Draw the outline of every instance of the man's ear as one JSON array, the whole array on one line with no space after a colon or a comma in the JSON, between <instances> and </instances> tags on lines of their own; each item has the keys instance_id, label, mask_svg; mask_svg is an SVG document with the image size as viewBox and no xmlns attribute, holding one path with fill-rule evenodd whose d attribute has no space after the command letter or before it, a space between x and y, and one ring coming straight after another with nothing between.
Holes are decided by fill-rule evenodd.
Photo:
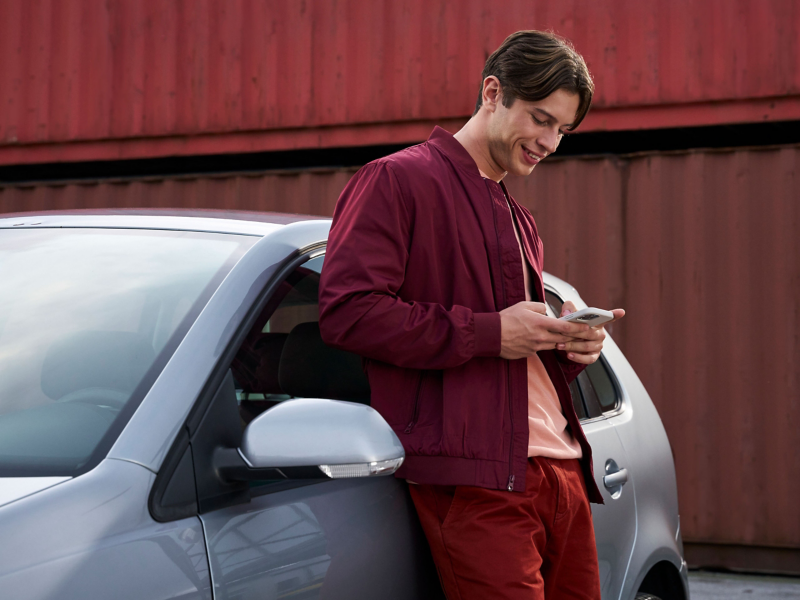
<instances>
[{"instance_id":1,"label":"man's ear","mask_svg":"<svg viewBox=\"0 0 800 600\"><path fill-rule=\"evenodd\" d=\"M483 107L484 107L491 112L495 112L498 104L501 100L501 88L499 80L494 76L488 76L483 80L482 103Z\"/></svg>"}]
</instances>

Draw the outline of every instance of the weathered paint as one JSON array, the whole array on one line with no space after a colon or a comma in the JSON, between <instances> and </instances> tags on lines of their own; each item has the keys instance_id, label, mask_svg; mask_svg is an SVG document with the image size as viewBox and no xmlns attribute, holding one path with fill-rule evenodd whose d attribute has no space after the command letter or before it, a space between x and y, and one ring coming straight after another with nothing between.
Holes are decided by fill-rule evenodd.
<instances>
[{"instance_id":1,"label":"weathered paint","mask_svg":"<svg viewBox=\"0 0 800 600\"><path fill-rule=\"evenodd\" d=\"M525 28L552 29L572 40L587 60L598 84L595 105L582 130L621 129L800 119L800 4L793 0L572 0L557 2L514 0L488 3L483 0L316 0L312 1L184 0L163 3L157 0L6 0L0 4L0 164L235 152L409 142L425 139L433 123L462 121L472 113L484 60L510 32Z\"/></svg>"},{"instance_id":2,"label":"weathered paint","mask_svg":"<svg viewBox=\"0 0 800 600\"><path fill-rule=\"evenodd\" d=\"M586 159L547 159L530 178L509 180L510 191L534 212L545 244L545 269L575 284L589 305L626 308L629 314L611 330L657 404L671 441L677 468L683 539L720 550L710 556L733 557L741 563L749 548L760 558L780 553L782 564L800 564L800 452L800 311L797 300L800 296L800 145L774 148L683 152ZM151 179L0 187L0 212L79 208L153 207L222 208L330 215L341 190L355 170L345 169L193 178Z\"/></svg>"}]
</instances>

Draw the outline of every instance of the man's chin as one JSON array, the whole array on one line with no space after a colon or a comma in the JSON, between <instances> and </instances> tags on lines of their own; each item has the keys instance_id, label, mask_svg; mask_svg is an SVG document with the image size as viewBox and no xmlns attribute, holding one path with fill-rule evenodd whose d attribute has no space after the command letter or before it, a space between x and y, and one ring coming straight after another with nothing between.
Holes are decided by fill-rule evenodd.
<instances>
[{"instance_id":1,"label":"man's chin","mask_svg":"<svg viewBox=\"0 0 800 600\"><path fill-rule=\"evenodd\" d=\"M529 165L525 164L523 165L514 165L513 169L508 169L507 172L511 175L524 177L530 175L536 166L537 165Z\"/></svg>"}]
</instances>

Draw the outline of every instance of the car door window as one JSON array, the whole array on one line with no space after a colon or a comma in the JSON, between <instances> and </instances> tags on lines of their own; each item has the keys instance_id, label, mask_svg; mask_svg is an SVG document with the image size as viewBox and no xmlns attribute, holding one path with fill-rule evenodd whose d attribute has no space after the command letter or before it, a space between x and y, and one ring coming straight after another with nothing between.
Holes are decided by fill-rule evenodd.
<instances>
[{"instance_id":1,"label":"car door window","mask_svg":"<svg viewBox=\"0 0 800 600\"><path fill-rule=\"evenodd\" d=\"M234 359L231 366L236 386L236 393L243 428L260 414L278 403L293 397L280 386L280 360L291 332L300 324L319 322L318 296L320 276L324 255L309 260L296 268L279 286L259 315Z\"/></svg>"},{"instance_id":2,"label":"car door window","mask_svg":"<svg viewBox=\"0 0 800 600\"><path fill-rule=\"evenodd\" d=\"M570 385L570 390L574 407L579 420L585 420L597 416L596 411L592 410L593 404L587 403L578 380L583 373L577 379L572 381ZM555 316L560 316L563 302L557 295L546 289L545 296L547 304Z\"/></svg>"},{"instance_id":3,"label":"car door window","mask_svg":"<svg viewBox=\"0 0 800 600\"><path fill-rule=\"evenodd\" d=\"M601 355L600 359L592 365L588 365L570 385L573 401L578 417L582 420L595 418L617 410L619 406L619 393L608 370L605 360ZM563 304L562 300L553 292L546 290L545 294L547 303L555 315L560 315Z\"/></svg>"},{"instance_id":4,"label":"car door window","mask_svg":"<svg viewBox=\"0 0 800 600\"><path fill-rule=\"evenodd\" d=\"M569 385L575 411L580 421L589 418L587 412L582 396L582 395L578 381L575 379Z\"/></svg>"},{"instance_id":5,"label":"car door window","mask_svg":"<svg viewBox=\"0 0 800 600\"><path fill-rule=\"evenodd\" d=\"M619 408L619 394L601 354L600 359L595 363L586 367L580 374L575 382L579 388L587 413L587 418L595 418L607 413L614 413Z\"/></svg>"},{"instance_id":6,"label":"car door window","mask_svg":"<svg viewBox=\"0 0 800 600\"><path fill-rule=\"evenodd\" d=\"M581 389L592 396L594 401L598 403L602 412L607 413L613 412L617 410L619 406L619 394L604 359L601 357L599 360L585 369L585 377L580 381Z\"/></svg>"}]
</instances>

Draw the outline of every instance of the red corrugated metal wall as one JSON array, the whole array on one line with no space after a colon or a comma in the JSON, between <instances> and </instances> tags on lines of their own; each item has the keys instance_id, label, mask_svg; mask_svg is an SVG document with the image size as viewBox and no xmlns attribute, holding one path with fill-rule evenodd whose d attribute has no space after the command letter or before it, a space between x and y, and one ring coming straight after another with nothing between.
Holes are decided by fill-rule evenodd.
<instances>
[{"instance_id":1,"label":"red corrugated metal wall","mask_svg":"<svg viewBox=\"0 0 800 600\"><path fill-rule=\"evenodd\" d=\"M569 38L584 55L598 83L595 107L582 130L660 127L800 117L800 4L794 0L575 0L555 2L523 0L373 0L257 1L239 0L6 0L0 4L0 164L262 150L298 147L397 143L425 139L432 122L461 121L471 114L485 57L511 32L525 28L552 29Z\"/></svg>"},{"instance_id":2,"label":"red corrugated metal wall","mask_svg":"<svg viewBox=\"0 0 800 600\"><path fill-rule=\"evenodd\" d=\"M331 216L339 194L356 169L326 169L264 174L226 175L204 177L146 178L95 182L52 184L35 183L27 185L0 187L0 213L47 210L137 208L192 208L267 211Z\"/></svg>"},{"instance_id":3,"label":"red corrugated metal wall","mask_svg":"<svg viewBox=\"0 0 800 600\"><path fill-rule=\"evenodd\" d=\"M626 307L628 314L612 331L656 403L670 437L676 460L684 540L713 547L760 551L761 563L748 554L734 566L800 572L800 452L800 312L797 301L800 296L800 146L776 148L650 154L633 157L553 160L538 166L533 177L508 181L513 194L534 212L545 242L545 269L575 284L590 305ZM121 207L201 207L293 212L331 215L338 194L355 170L308 172L0 188L0 212L48 209ZM779 552L782 562L764 562L764 551Z\"/></svg>"},{"instance_id":4,"label":"red corrugated metal wall","mask_svg":"<svg viewBox=\"0 0 800 600\"><path fill-rule=\"evenodd\" d=\"M628 314L613 333L654 399L669 434L677 465L682 528L686 540L708 547L756 547L777 552L761 552L760 560L727 565L742 568L800 572L800 452L800 311L796 302L800 295L800 147L645 155L631 158L555 161L528 179L512 182L513 192L526 200L537 218L544 241L546 269L574 283L590 305L626 307ZM716 552L717 564L725 564L725 553Z\"/></svg>"}]
</instances>

